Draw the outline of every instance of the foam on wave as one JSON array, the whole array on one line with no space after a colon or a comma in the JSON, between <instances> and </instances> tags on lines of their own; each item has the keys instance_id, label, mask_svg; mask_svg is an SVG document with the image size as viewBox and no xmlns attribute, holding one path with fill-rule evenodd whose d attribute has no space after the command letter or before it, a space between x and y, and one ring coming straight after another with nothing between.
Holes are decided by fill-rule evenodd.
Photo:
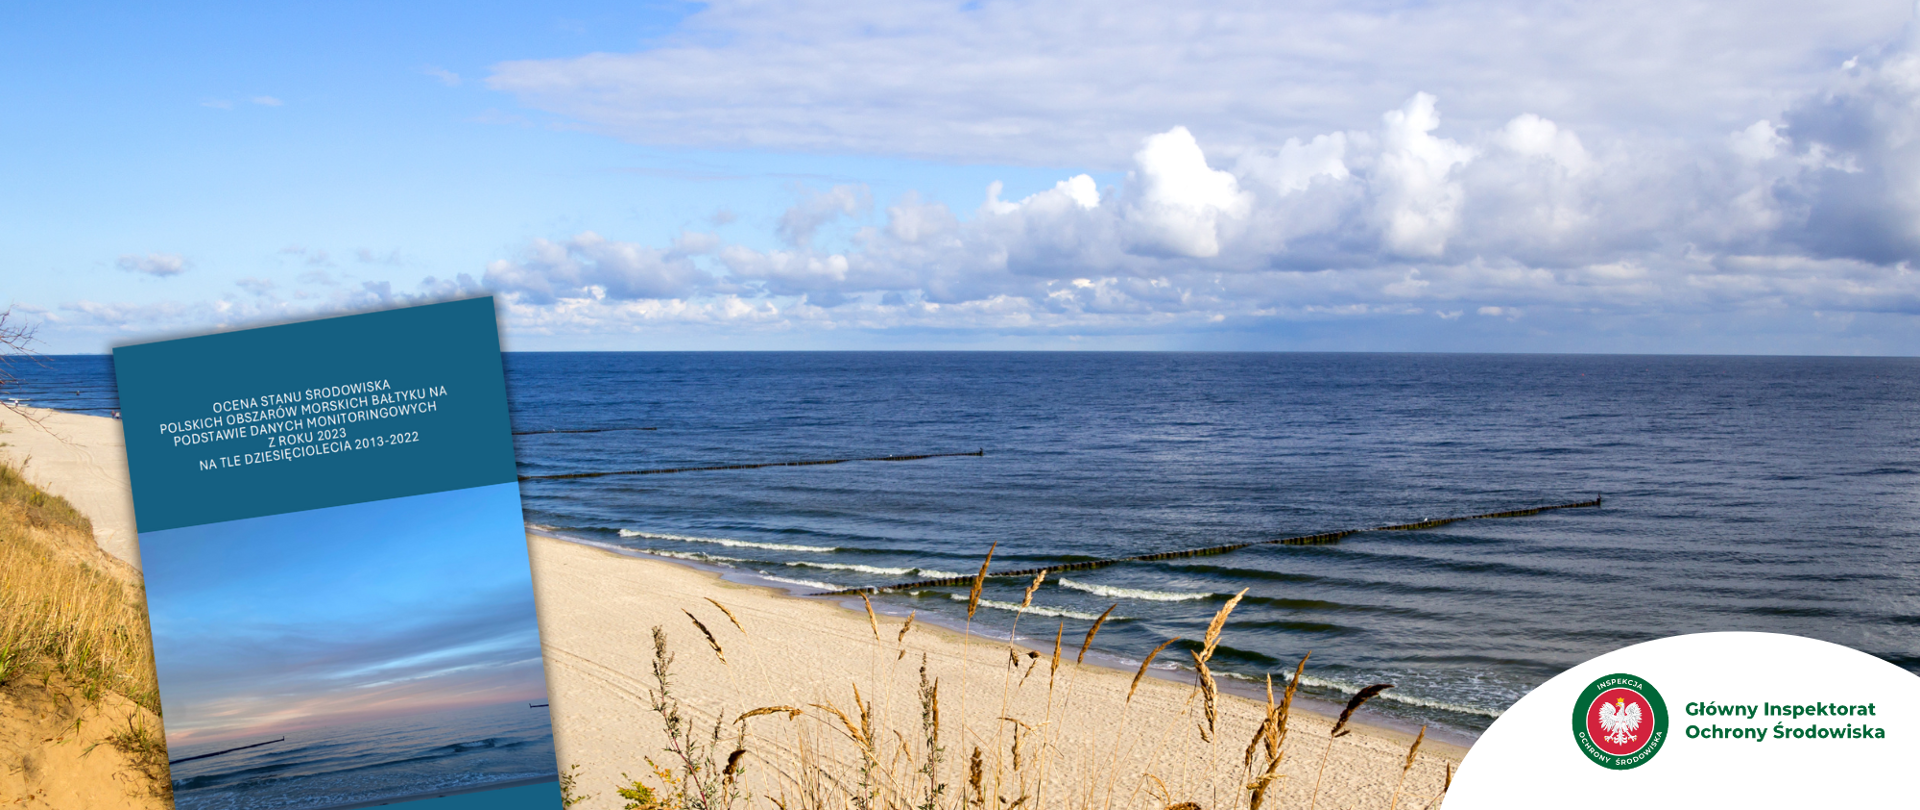
<instances>
[{"instance_id":1,"label":"foam on wave","mask_svg":"<svg viewBox=\"0 0 1920 810\"><path fill-rule=\"evenodd\" d=\"M795 561L785 563L789 566L851 571L888 576L898 576L917 575L929 579L946 578L963 576L963 574L924 568L908 568L873 566L860 564L814 562L806 561Z\"/></svg>"},{"instance_id":2,"label":"foam on wave","mask_svg":"<svg viewBox=\"0 0 1920 810\"><path fill-rule=\"evenodd\" d=\"M1110 586L1079 582L1062 577L1058 580L1058 584L1063 587L1105 597L1113 598L1170 602L1200 600L1210 598L1214 594L1207 592L1168 592Z\"/></svg>"},{"instance_id":3,"label":"foam on wave","mask_svg":"<svg viewBox=\"0 0 1920 810\"><path fill-rule=\"evenodd\" d=\"M766 550L812 552L836 552L838 547L828 547L793 544L768 543L720 538L702 537L648 532L621 528L618 533L622 538L633 538L716 544L721 546L741 548L754 548Z\"/></svg>"}]
</instances>

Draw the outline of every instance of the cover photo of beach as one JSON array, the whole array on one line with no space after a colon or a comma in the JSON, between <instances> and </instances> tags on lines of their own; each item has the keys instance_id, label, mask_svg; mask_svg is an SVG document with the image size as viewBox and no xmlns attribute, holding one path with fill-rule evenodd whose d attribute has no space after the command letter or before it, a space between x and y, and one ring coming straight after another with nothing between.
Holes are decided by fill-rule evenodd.
<instances>
[{"instance_id":1,"label":"cover photo of beach","mask_svg":"<svg viewBox=\"0 0 1920 810\"><path fill-rule=\"evenodd\" d=\"M329 808L554 780L555 768L536 616L516 486L505 484L144 533L141 539L176 806L183 809L256 807Z\"/></svg>"}]
</instances>

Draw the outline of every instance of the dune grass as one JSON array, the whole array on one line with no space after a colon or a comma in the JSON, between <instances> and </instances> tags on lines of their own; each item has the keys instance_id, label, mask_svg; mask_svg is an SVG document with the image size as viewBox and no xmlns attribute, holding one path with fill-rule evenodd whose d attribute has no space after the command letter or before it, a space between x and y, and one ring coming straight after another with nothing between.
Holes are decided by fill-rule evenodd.
<instances>
[{"instance_id":1,"label":"dune grass","mask_svg":"<svg viewBox=\"0 0 1920 810\"><path fill-rule=\"evenodd\" d=\"M121 581L87 556L94 542L90 521L62 498L46 494L25 481L16 471L0 464L0 686L23 679L51 680L56 674L90 703L108 692L117 692L157 715L160 711L148 624L142 595L137 587Z\"/></svg>"},{"instance_id":2,"label":"dune grass","mask_svg":"<svg viewBox=\"0 0 1920 810\"><path fill-rule=\"evenodd\" d=\"M663 627L653 628L655 686L650 705L667 730L666 749L643 757L650 775L615 787L627 810L1026 810L1037 808L1195 810L1264 810L1275 807L1282 760L1320 760L1311 791L1295 807L1327 803L1318 783L1332 748L1344 744L1354 710L1390 685L1373 685L1356 695L1325 738L1289 740L1288 721L1307 661L1280 674L1285 696L1276 703L1270 676L1265 710L1250 729L1228 728L1216 706L1221 698L1207 665L1244 590L1219 608L1200 643L1189 645L1196 678L1183 710L1162 720L1135 719L1142 709L1132 700L1146 666L1122 696L1093 694L1076 699L1080 665L1102 622L1096 621L1064 669L1058 632L1052 655L1009 647L996 723L964 710L943 723L940 679L930 672L924 651L917 662L907 658L912 617L895 633L884 633L868 602L867 617L872 633L870 677L809 705L723 708L708 727L681 704L669 673L675 659ZM1444 793L1410 796L1406 776L1420 765L1431 776L1450 763L1420 756L1425 729L1403 756L1379 762L1386 787L1378 807L1437 807ZM1097 715L1112 733L1093 740L1067 738L1059 720L1069 713ZM733 668L708 629L689 613L701 636L686 653L718 657L731 682ZM1045 702L1016 704L1012 697L1039 668ZM968 678L995 677L970 665L955 673L964 703ZM1124 733L1131 723L1150 723L1130 739ZM1017 626L1044 574L1028 590ZM568 785L568 804L585 800ZM977 598L981 576L976 576L968 606ZM1176 639L1147 654L1148 662ZM749 790L748 768L759 771ZM967 644L996 644L969 636ZM1072 779L1048 778L1058 769Z\"/></svg>"}]
</instances>

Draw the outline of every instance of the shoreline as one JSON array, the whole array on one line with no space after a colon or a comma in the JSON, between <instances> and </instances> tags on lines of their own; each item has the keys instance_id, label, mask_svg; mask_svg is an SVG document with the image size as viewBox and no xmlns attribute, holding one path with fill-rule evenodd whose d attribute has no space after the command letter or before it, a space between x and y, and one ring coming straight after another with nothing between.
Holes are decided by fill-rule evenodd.
<instances>
[{"instance_id":1,"label":"shoreline","mask_svg":"<svg viewBox=\"0 0 1920 810\"><path fill-rule=\"evenodd\" d=\"M651 710L653 656L648 628L663 627L673 657L673 689L691 728L723 727L730 748L736 715L760 706L799 708L805 716L778 715L747 721L743 747L775 774L750 783L756 797L793 789L778 776L809 757L835 760L845 774L859 772L859 761L827 707L848 712L855 689L872 712L878 749L911 763L922 718L918 668L939 683L938 703L961 742L949 744L942 779L962 783L972 748L980 748L987 772L1010 779L1011 720L1045 735L1039 748L1054 758L1039 776L1019 775L1020 790L1047 790L1049 804L1141 806L1163 789L1173 797L1155 807L1191 800L1222 807L1246 800L1242 750L1265 714L1265 704L1221 691L1217 724L1209 735L1191 670L1175 672L1186 679L1143 678L1132 695L1132 673L1091 661L1075 664L1080 639L1065 639L1058 673L1049 670L1050 648L1033 656L1009 651L1008 641L923 622L843 610L837 600L800 598L669 559L619 551L528 531L561 771L577 770L579 791L598 796L585 807L618 807L604 794L649 772L642 755L660 756L668 744L660 717ZM1350 734L1331 740L1332 718L1301 706L1291 713L1274 807L1308 803L1314 794L1327 806L1388 806L1414 735L1370 724L1348 723ZM1401 805L1424 808L1435 797L1466 748L1429 737L1407 775Z\"/></svg>"},{"instance_id":2,"label":"shoreline","mask_svg":"<svg viewBox=\"0 0 1920 810\"><path fill-rule=\"evenodd\" d=\"M528 535L586 547L625 557L663 563L697 571L729 583L766 590L774 598L834 605L855 619L865 618L860 600L845 596L823 597L801 592L797 586L753 571L698 560L660 555L589 540L567 537L547 527L529 524L526 528ZM919 624L939 627L954 634L969 635L989 643L1013 644L1045 654L1051 651L1050 643L1040 636L1020 633L1016 639L974 628L942 615L918 618ZM1363 710L1348 721L1350 726L1367 729L1378 735L1409 745L1421 728L1420 724ZM1479 737L1448 726L1428 726L1423 747L1445 746L1453 751L1452 759L1457 762ZM1220 692L1250 701L1264 702L1264 684L1235 674L1217 673ZM1140 660L1090 647L1085 664L1131 677L1140 665ZM1346 703L1301 694L1295 697L1294 710L1313 714L1330 723L1337 719ZM1145 678L1192 686L1195 673L1191 668L1155 666L1148 669ZM872 606L877 615L902 620L909 614L894 606L875 601ZM1276 672L1276 687L1282 686L1286 672ZM1156 664L1169 660L1156 658Z\"/></svg>"},{"instance_id":3,"label":"shoreline","mask_svg":"<svg viewBox=\"0 0 1920 810\"><path fill-rule=\"evenodd\" d=\"M1264 704L1240 695L1251 683L1221 689L1209 724L1191 670L1152 671L1134 687L1125 659L1090 651L1086 665L1074 663L1080 639L1065 639L1057 673L1032 638L1000 639L931 619L910 626L895 615L869 617L845 599L793 598L787 588L737 581L754 575L537 534L528 534L560 773L574 775L583 810L621 805L613 790L640 778L659 789L644 757L662 758L668 742L649 698L653 656L649 627L664 626L674 660L673 689L692 725L740 732L756 763L742 783L766 798L798 787L780 775L812 767L835 784L849 784L861 761L823 707L864 707L897 741L889 768L929 750L901 730L921 731L920 668L939 686L934 704L946 713L946 738L935 735L940 788L966 789L969 754L979 750L1002 801L1030 795L1034 806L1161 806L1187 801L1225 807L1247 800L1241 750L1266 715ZM1329 738L1333 706L1303 700L1293 713L1268 807L1319 801L1330 806L1386 807L1397 793L1404 807L1430 807L1466 746L1429 738L1400 784L1412 734L1364 718L1339 739ZM37 480L71 500L95 523L95 544L119 560L136 583L139 575L119 422L103 417L46 411L51 432L23 423L6 435L8 459L26 455ZM808 717L777 715L742 723L723 722L752 707L799 707ZM879 768L878 751L894 744L876 730L866 761ZM126 548L115 554L115 522L124 517Z\"/></svg>"}]
</instances>

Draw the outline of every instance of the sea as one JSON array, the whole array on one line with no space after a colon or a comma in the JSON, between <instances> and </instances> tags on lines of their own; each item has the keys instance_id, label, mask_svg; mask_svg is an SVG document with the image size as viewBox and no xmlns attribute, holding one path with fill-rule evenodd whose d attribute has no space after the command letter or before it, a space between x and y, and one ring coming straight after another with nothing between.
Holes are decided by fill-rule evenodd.
<instances>
[{"instance_id":1,"label":"sea","mask_svg":"<svg viewBox=\"0 0 1920 810\"><path fill-rule=\"evenodd\" d=\"M1243 590L1210 666L1248 688L1310 656L1303 689L1337 703L1367 684L1394 684L1366 710L1388 722L1432 725L1469 741L1519 698L1555 674L1599 654L1658 637L1726 629L1791 633L1847 645L1920 673L1920 364L1916 359L1680 356L1234 353L508 353L505 361L521 474L531 476L953 453L981 455L525 481L522 490L528 524L568 539L684 561L800 594L972 574L992 547L994 570L1012 570L1605 498L1602 505L1408 531L1362 531L1326 545L1259 545L1211 556L1131 563L1048 578L1017 627L1021 642L1049 646L1056 631L1076 640L1111 607L1093 648L1102 662L1128 669L1167 638L1185 638L1154 664L1174 669L1220 607ZM8 393L38 405L111 413L110 361L62 357L14 371L24 379ZM876 597L879 610L964 625L966 586L913 588ZM989 579L974 630L1007 637L1028 579Z\"/></svg>"},{"instance_id":2,"label":"sea","mask_svg":"<svg viewBox=\"0 0 1920 810\"><path fill-rule=\"evenodd\" d=\"M169 758L182 759L285 737L283 741L171 766L176 810L300 810L362 805L432 793L464 791L555 779L555 756L548 709L517 703L387 717L320 728L262 734L263 739L244 738L169 747Z\"/></svg>"}]
</instances>

